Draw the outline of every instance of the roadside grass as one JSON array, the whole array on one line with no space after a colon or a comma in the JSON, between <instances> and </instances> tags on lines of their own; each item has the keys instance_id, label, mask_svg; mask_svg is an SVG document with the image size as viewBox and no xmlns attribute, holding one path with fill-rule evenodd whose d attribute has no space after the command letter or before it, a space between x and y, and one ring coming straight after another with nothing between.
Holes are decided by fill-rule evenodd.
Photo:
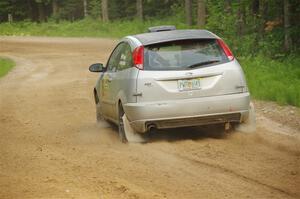
<instances>
[{"instance_id":1,"label":"roadside grass","mask_svg":"<svg viewBox=\"0 0 300 199\"><path fill-rule=\"evenodd\" d=\"M281 105L286 105L288 104L300 107L300 57L288 57L281 61L277 60L273 60L269 58L262 56L256 56L258 57L240 58L239 60L245 72L248 85L251 93L254 98L262 100L275 101Z\"/></svg>"},{"instance_id":2,"label":"roadside grass","mask_svg":"<svg viewBox=\"0 0 300 199\"><path fill-rule=\"evenodd\" d=\"M2 77L8 73L10 69L11 70L15 65L15 63L11 60L7 58L0 58L0 77Z\"/></svg>"},{"instance_id":3,"label":"roadside grass","mask_svg":"<svg viewBox=\"0 0 300 199\"><path fill-rule=\"evenodd\" d=\"M275 101L283 105L288 104L300 107L300 57L298 53L296 55L274 60L266 56L244 57L238 57L239 60L245 72L250 91L253 97L257 99ZM0 23L0 35L17 36L51 36L74 37L95 37L120 38L126 35L141 33L146 31L148 27L160 25L175 25L178 29L191 28L198 28L196 27L188 27L180 20L173 17L162 20L157 19L147 20L143 22L138 20L126 21L113 21L108 23L104 23L100 21L90 19L86 19L74 22L62 21L56 24L53 20L46 23L36 23L27 21L12 23ZM6 73L11 67L12 63L8 61L1 61L0 75ZM247 42L238 42L239 49L232 49L235 51L240 52L245 52L242 54L249 54L248 51L243 51L243 47L247 46ZM231 38L228 43L232 43L230 41L235 40ZM9 64L4 65L4 62L8 62ZM222 36L222 32L218 33Z\"/></svg>"},{"instance_id":4,"label":"roadside grass","mask_svg":"<svg viewBox=\"0 0 300 199\"><path fill-rule=\"evenodd\" d=\"M59 23L55 23L54 21L50 21L46 23L38 23L26 21L13 23L0 23L0 35L15 36L52 36L75 37L101 37L116 38L120 38L126 35L141 33L146 31L148 27L161 25L164 24L170 24L175 25L179 28L188 28L185 24L180 22L173 19L159 20L148 20L143 22L139 20L125 21L114 21L105 23L97 20L87 19L76 21L75 22L63 21Z\"/></svg>"}]
</instances>

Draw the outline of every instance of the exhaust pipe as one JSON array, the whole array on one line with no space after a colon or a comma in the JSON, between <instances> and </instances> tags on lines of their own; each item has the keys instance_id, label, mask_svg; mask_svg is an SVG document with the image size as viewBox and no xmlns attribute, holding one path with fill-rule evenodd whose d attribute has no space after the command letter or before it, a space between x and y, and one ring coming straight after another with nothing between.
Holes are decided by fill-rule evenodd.
<instances>
[{"instance_id":1,"label":"exhaust pipe","mask_svg":"<svg viewBox=\"0 0 300 199\"><path fill-rule=\"evenodd\" d=\"M156 131L156 129L157 129L155 124L151 124L147 125L147 131L151 133Z\"/></svg>"}]
</instances>

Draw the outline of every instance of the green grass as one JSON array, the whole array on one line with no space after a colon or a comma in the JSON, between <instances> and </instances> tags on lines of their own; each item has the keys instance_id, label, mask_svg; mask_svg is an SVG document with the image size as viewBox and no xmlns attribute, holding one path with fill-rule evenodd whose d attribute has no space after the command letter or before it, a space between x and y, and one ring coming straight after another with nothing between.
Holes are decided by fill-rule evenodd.
<instances>
[{"instance_id":1,"label":"green grass","mask_svg":"<svg viewBox=\"0 0 300 199\"><path fill-rule=\"evenodd\" d=\"M254 58L240 58L239 60L245 72L249 88L251 93L254 98L263 100L274 101L282 105L288 104L300 107L300 57L288 57L281 61L275 60L262 56L258 56Z\"/></svg>"},{"instance_id":2,"label":"green grass","mask_svg":"<svg viewBox=\"0 0 300 199\"><path fill-rule=\"evenodd\" d=\"M0 77L1 77L7 74L9 71L10 70L15 66L15 64L12 60L5 58L0 58Z\"/></svg>"},{"instance_id":3,"label":"green grass","mask_svg":"<svg viewBox=\"0 0 300 199\"><path fill-rule=\"evenodd\" d=\"M9 23L0 23L0 35L15 36L52 36L75 37L99 37L120 38L127 35L139 33L146 31L148 27L166 24L170 24L175 25L179 28L188 28L185 24L178 21L177 22L172 19L168 19L163 21L159 20L144 21L144 22L138 20L130 21L114 21L109 23L105 23L100 21L89 19L77 21L74 22L62 21L60 23L56 23L51 21L46 23L23 22Z\"/></svg>"}]
</instances>

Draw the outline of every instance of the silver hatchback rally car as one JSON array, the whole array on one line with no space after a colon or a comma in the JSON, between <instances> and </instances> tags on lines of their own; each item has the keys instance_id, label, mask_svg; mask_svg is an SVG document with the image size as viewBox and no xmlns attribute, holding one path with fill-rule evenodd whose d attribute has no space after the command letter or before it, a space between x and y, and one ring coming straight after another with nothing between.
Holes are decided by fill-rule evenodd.
<instances>
[{"instance_id":1,"label":"silver hatchback rally car","mask_svg":"<svg viewBox=\"0 0 300 199\"><path fill-rule=\"evenodd\" d=\"M148 132L153 129L160 129L193 126L222 123L227 127L231 124L249 123L254 114L254 109L250 101L250 95L242 69L230 50L221 38L206 30L176 30L174 26L150 27L149 32L125 37L117 45L111 54L105 67L99 63L91 65L89 69L93 72L100 72L99 78L94 89L97 116L98 120L105 119L118 125L121 142L132 141L143 141L141 134Z\"/></svg>"}]
</instances>

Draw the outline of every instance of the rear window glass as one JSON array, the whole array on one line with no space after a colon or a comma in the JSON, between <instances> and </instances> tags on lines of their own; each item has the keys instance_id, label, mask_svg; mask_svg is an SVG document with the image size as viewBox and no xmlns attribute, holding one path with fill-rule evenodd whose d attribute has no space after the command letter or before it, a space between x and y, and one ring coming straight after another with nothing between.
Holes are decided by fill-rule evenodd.
<instances>
[{"instance_id":1,"label":"rear window glass","mask_svg":"<svg viewBox=\"0 0 300 199\"><path fill-rule=\"evenodd\" d=\"M144 70L187 70L193 68L205 67L226 62L229 61L215 39L206 39L204 40L185 40L175 41L150 45L145 47L144 58Z\"/></svg>"}]
</instances>

